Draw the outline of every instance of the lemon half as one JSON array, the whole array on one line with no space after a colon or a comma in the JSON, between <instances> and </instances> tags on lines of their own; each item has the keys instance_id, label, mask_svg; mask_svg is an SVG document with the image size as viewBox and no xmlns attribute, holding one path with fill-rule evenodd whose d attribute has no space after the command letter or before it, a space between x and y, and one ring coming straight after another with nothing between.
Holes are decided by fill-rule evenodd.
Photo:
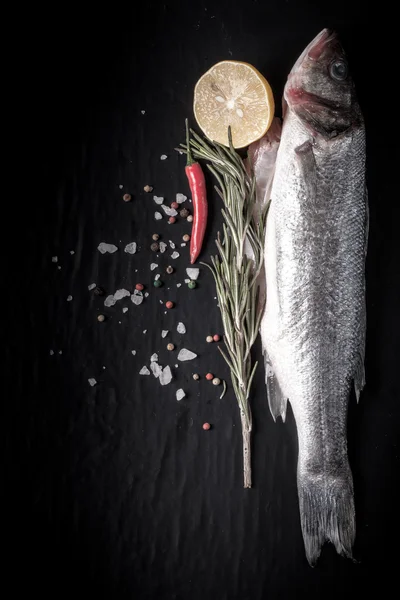
<instances>
[{"instance_id":1,"label":"lemon half","mask_svg":"<svg viewBox=\"0 0 400 600\"><path fill-rule=\"evenodd\" d=\"M217 63L200 78L195 87L194 96L194 115L199 126L207 137L212 140L228 146L228 126L231 126L233 143L235 148L243 148L262 137L271 125L275 108L272 90L266 79L251 65L244 62L227 60Z\"/></svg>"}]
</instances>

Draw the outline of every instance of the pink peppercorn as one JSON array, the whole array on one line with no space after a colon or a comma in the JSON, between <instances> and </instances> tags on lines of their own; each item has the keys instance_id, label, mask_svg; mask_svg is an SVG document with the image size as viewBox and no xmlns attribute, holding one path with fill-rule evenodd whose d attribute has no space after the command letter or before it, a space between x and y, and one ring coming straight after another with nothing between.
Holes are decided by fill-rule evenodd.
<instances>
[{"instance_id":1,"label":"pink peppercorn","mask_svg":"<svg viewBox=\"0 0 400 600\"><path fill-rule=\"evenodd\" d=\"M206 422L206 423L203 424L202 429L208 431L206 430L210 430L211 426L210 424Z\"/></svg>"},{"instance_id":2,"label":"pink peppercorn","mask_svg":"<svg viewBox=\"0 0 400 600\"><path fill-rule=\"evenodd\" d=\"M176 222L176 218L174 216L170 216L172 217L169 217L168 221L171 225L172 224Z\"/></svg>"},{"instance_id":3,"label":"pink peppercorn","mask_svg":"<svg viewBox=\"0 0 400 600\"><path fill-rule=\"evenodd\" d=\"M211 373L207 373L205 377L206 377L206 379L210 381L214 379L214 375Z\"/></svg>"},{"instance_id":4,"label":"pink peppercorn","mask_svg":"<svg viewBox=\"0 0 400 600\"><path fill-rule=\"evenodd\" d=\"M144 285L140 283L138 283L135 285L135 289L139 291L142 291L144 289Z\"/></svg>"},{"instance_id":5,"label":"pink peppercorn","mask_svg":"<svg viewBox=\"0 0 400 600\"><path fill-rule=\"evenodd\" d=\"M174 307L174 303L171 301L167 301L165 305L167 309L172 309Z\"/></svg>"},{"instance_id":6,"label":"pink peppercorn","mask_svg":"<svg viewBox=\"0 0 400 600\"><path fill-rule=\"evenodd\" d=\"M221 338L220 337L218 334L216 334L213 336L213 340L216 342L219 342Z\"/></svg>"},{"instance_id":7,"label":"pink peppercorn","mask_svg":"<svg viewBox=\"0 0 400 600\"><path fill-rule=\"evenodd\" d=\"M171 203L171 208L176 209L180 208L179 207L179 204L178 203L174 201L174 202Z\"/></svg>"}]
</instances>

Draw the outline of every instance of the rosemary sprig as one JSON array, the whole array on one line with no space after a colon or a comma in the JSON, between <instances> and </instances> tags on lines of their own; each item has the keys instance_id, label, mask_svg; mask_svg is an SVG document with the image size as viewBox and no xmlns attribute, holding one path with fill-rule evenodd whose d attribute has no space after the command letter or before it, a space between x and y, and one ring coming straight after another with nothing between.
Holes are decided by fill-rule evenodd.
<instances>
[{"instance_id":1,"label":"rosemary sprig","mask_svg":"<svg viewBox=\"0 0 400 600\"><path fill-rule=\"evenodd\" d=\"M226 351L219 349L230 369L233 388L238 402L241 419L243 442L243 460L244 488L251 488L251 443L252 417L249 399L251 386L257 364L252 364L251 349L256 339L264 306L259 304L258 277L263 265L263 247L267 208L257 223L254 218L254 207L256 200L256 184L254 174L249 174L240 156L233 147L230 128L228 132L229 144L228 148L217 143L204 140L195 131L190 130L192 137L189 142L192 155L197 159L208 160L207 166L217 181L215 188L224 205L222 213L224 219L222 236L218 233L216 244L219 254L211 257L211 264L201 263L210 269L214 277L224 330L224 338ZM188 145L181 144L180 152L188 153ZM253 260L246 253L246 245L252 249Z\"/></svg>"}]
</instances>

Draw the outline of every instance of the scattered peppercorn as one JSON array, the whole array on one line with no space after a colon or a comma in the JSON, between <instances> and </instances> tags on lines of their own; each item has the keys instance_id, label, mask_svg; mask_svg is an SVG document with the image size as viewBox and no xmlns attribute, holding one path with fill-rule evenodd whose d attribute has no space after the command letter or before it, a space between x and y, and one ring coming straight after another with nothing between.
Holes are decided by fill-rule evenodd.
<instances>
[{"instance_id":1,"label":"scattered peppercorn","mask_svg":"<svg viewBox=\"0 0 400 600\"><path fill-rule=\"evenodd\" d=\"M97 318L98 321L100 322L104 322L105 320L105 316L101 314L99 314Z\"/></svg>"},{"instance_id":2,"label":"scattered peppercorn","mask_svg":"<svg viewBox=\"0 0 400 600\"><path fill-rule=\"evenodd\" d=\"M215 334L213 337L213 341L218 342L219 342L221 338L220 337L218 334Z\"/></svg>"},{"instance_id":3,"label":"scattered peppercorn","mask_svg":"<svg viewBox=\"0 0 400 600\"><path fill-rule=\"evenodd\" d=\"M153 191L153 187L149 185L145 185L143 189L144 189L145 192L149 193Z\"/></svg>"},{"instance_id":4,"label":"scattered peppercorn","mask_svg":"<svg viewBox=\"0 0 400 600\"><path fill-rule=\"evenodd\" d=\"M193 379L195 380L199 380L200 378L199 374L195 373L193 375Z\"/></svg>"},{"instance_id":5,"label":"scattered peppercorn","mask_svg":"<svg viewBox=\"0 0 400 600\"><path fill-rule=\"evenodd\" d=\"M189 216L189 212L188 209L184 208L182 208L179 213L182 218L187 218Z\"/></svg>"},{"instance_id":6,"label":"scattered peppercorn","mask_svg":"<svg viewBox=\"0 0 400 600\"><path fill-rule=\"evenodd\" d=\"M172 274L174 272L174 268L171 266L167 266L166 271L168 274Z\"/></svg>"},{"instance_id":7,"label":"scattered peppercorn","mask_svg":"<svg viewBox=\"0 0 400 600\"><path fill-rule=\"evenodd\" d=\"M150 247L152 251L157 252L159 249L159 244L157 242L153 242L155 243L152 243Z\"/></svg>"},{"instance_id":8,"label":"scattered peppercorn","mask_svg":"<svg viewBox=\"0 0 400 600\"><path fill-rule=\"evenodd\" d=\"M163 285L162 281L158 279L159 280L154 280L153 285L154 287L158 288L162 286Z\"/></svg>"},{"instance_id":9,"label":"scattered peppercorn","mask_svg":"<svg viewBox=\"0 0 400 600\"><path fill-rule=\"evenodd\" d=\"M101 287L97 286L96 286L93 291L95 295L102 296L106 293L104 291Z\"/></svg>"},{"instance_id":10,"label":"scattered peppercorn","mask_svg":"<svg viewBox=\"0 0 400 600\"><path fill-rule=\"evenodd\" d=\"M189 289L193 289L197 287L197 285L195 281L189 281L188 285Z\"/></svg>"},{"instance_id":11,"label":"scattered peppercorn","mask_svg":"<svg viewBox=\"0 0 400 600\"><path fill-rule=\"evenodd\" d=\"M221 381L219 378L213 378L212 382L214 386L220 385Z\"/></svg>"},{"instance_id":12,"label":"scattered peppercorn","mask_svg":"<svg viewBox=\"0 0 400 600\"><path fill-rule=\"evenodd\" d=\"M188 242L190 239L190 235L188 234L183 235L183 238L182 238L184 242Z\"/></svg>"},{"instance_id":13,"label":"scattered peppercorn","mask_svg":"<svg viewBox=\"0 0 400 600\"><path fill-rule=\"evenodd\" d=\"M169 223L172 224L176 222L176 217L172 216L170 216L168 220Z\"/></svg>"},{"instance_id":14,"label":"scattered peppercorn","mask_svg":"<svg viewBox=\"0 0 400 600\"><path fill-rule=\"evenodd\" d=\"M155 233L152 235L152 239L155 241L158 241L160 237L159 234Z\"/></svg>"},{"instance_id":15,"label":"scattered peppercorn","mask_svg":"<svg viewBox=\"0 0 400 600\"><path fill-rule=\"evenodd\" d=\"M171 301L167 301L165 305L167 309L172 309L174 307L174 303Z\"/></svg>"},{"instance_id":16,"label":"scattered peppercorn","mask_svg":"<svg viewBox=\"0 0 400 600\"><path fill-rule=\"evenodd\" d=\"M213 342L213 336L210 335L206 337L206 342L210 343Z\"/></svg>"},{"instance_id":17,"label":"scattered peppercorn","mask_svg":"<svg viewBox=\"0 0 400 600\"><path fill-rule=\"evenodd\" d=\"M192 222L193 220L193 216L189 214L187 218L188 223L189 222Z\"/></svg>"},{"instance_id":18,"label":"scattered peppercorn","mask_svg":"<svg viewBox=\"0 0 400 600\"><path fill-rule=\"evenodd\" d=\"M135 285L135 289L139 291L142 291L144 289L144 285L140 283L138 283Z\"/></svg>"},{"instance_id":19,"label":"scattered peppercorn","mask_svg":"<svg viewBox=\"0 0 400 600\"><path fill-rule=\"evenodd\" d=\"M210 430L211 426L209 423L204 423L202 427L204 431L205 430Z\"/></svg>"},{"instance_id":20,"label":"scattered peppercorn","mask_svg":"<svg viewBox=\"0 0 400 600\"><path fill-rule=\"evenodd\" d=\"M205 377L206 377L207 380L212 381L214 379L214 375L211 373L207 373Z\"/></svg>"},{"instance_id":21,"label":"scattered peppercorn","mask_svg":"<svg viewBox=\"0 0 400 600\"><path fill-rule=\"evenodd\" d=\"M173 202L172 202L170 206L172 207L170 208L177 209L179 208L179 204L175 201Z\"/></svg>"},{"instance_id":22,"label":"scattered peppercorn","mask_svg":"<svg viewBox=\"0 0 400 600\"><path fill-rule=\"evenodd\" d=\"M130 202L132 198L130 194L127 193L123 195L123 201L126 202Z\"/></svg>"},{"instance_id":23,"label":"scattered peppercorn","mask_svg":"<svg viewBox=\"0 0 400 600\"><path fill-rule=\"evenodd\" d=\"M167 348L167 350L172 351L173 351L175 347L174 344L170 343L168 343Z\"/></svg>"}]
</instances>

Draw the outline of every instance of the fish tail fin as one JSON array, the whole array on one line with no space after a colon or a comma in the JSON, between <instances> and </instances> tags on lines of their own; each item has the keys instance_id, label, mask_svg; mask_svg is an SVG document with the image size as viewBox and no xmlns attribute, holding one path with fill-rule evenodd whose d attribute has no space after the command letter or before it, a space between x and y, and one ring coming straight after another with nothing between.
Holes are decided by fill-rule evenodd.
<instances>
[{"instance_id":1,"label":"fish tail fin","mask_svg":"<svg viewBox=\"0 0 400 600\"><path fill-rule=\"evenodd\" d=\"M301 522L302 531L307 559L310 565L314 566L321 552L322 547L325 541L331 541L339 554L352 559L352 548L355 537L355 515L352 477L349 467L348 474L337 476L324 476L302 472L298 474L298 488Z\"/></svg>"}]
</instances>

